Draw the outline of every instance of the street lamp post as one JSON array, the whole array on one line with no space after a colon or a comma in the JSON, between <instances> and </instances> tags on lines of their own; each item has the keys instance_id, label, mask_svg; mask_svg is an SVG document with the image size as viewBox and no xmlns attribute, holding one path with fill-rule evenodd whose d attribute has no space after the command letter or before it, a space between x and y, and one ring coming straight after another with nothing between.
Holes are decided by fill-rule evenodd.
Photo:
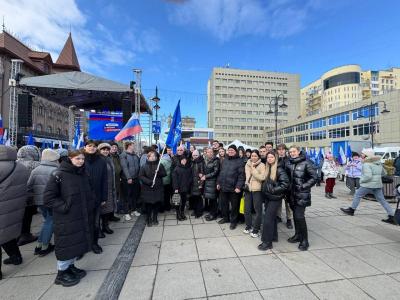
<instances>
[{"instance_id":1,"label":"street lamp post","mask_svg":"<svg viewBox=\"0 0 400 300\"><path fill-rule=\"evenodd\" d=\"M269 112L268 110L267 114L274 114L275 116L275 147L277 147L278 143L278 116L279 108L284 109L285 109L289 106L285 103L286 100L283 94L279 94L274 98L270 100L269 107ZM274 110L271 109L273 105L274 109ZM282 103L280 105L280 99ZM282 99L279 98L282 97Z\"/></svg>"},{"instance_id":2,"label":"street lamp post","mask_svg":"<svg viewBox=\"0 0 400 300\"><path fill-rule=\"evenodd\" d=\"M158 121L158 111L160 108L160 106L158 104L160 100L160 98L158 96L158 87L156 87L156 93L155 97L152 98L152 102L153 100L155 104L153 107L155 109L155 113L156 121ZM159 133L155 133L154 136L154 138L157 145L159 138Z\"/></svg>"},{"instance_id":3,"label":"street lamp post","mask_svg":"<svg viewBox=\"0 0 400 300\"><path fill-rule=\"evenodd\" d=\"M373 110L376 104L383 103L383 109L381 113L384 114L391 112L387 109L386 101L380 100L374 103L372 101L372 97L371 100L370 104L360 107L359 110L364 109L362 108L368 107L368 117L369 129L369 133L371 137L371 147L374 148L374 142L375 124L374 120L375 114L375 112L372 116ZM365 116L358 114L358 118L362 118L365 117Z\"/></svg>"}]
</instances>

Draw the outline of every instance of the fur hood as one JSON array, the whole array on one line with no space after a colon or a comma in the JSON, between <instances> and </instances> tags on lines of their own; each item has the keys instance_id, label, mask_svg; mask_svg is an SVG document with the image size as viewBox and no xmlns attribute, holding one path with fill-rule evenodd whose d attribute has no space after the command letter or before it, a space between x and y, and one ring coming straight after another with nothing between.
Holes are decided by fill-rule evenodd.
<instances>
[{"instance_id":1,"label":"fur hood","mask_svg":"<svg viewBox=\"0 0 400 300\"><path fill-rule=\"evenodd\" d=\"M381 161L381 157L379 156L371 156L373 157L368 157L364 159L364 163L372 163L377 165L381 165L382 164Z\"/></svg>"}]
</instances>

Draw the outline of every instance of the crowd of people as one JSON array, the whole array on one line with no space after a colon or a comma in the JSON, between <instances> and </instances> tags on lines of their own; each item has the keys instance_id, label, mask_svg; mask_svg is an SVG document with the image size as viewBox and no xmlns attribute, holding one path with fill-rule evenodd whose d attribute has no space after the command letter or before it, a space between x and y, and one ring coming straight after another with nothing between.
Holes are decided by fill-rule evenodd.
<instances>
[{"instance_id":1,"label":"crowd of people","mask_svg":"<svg viewBox=\"0 0 400 300\"><path fill-rule=\"evenodd\" d=\"M154 146L144 148L140 156L135 151L135 144L130 141L124 142L122 152L118 143L96 142L89 139L81 150L47 149L41 151L35 146L27 145L18 149L0 145L0 245L8 256L2 263L18 265L24 260L18 247L28 243L37 242L33 254L43 257L54 251L57 261L57 273L55 283L66 287L76 285L86 275L85 271L76 267L74 263L90 251L101 255L102 249L98 241L113 233L109 222L121 222L120 215L126 222L145 213L147 226L159 225L158 214L175 209L177 221L186 220L186 211L190 210L195 219L203 216L207 222L216 221L220 224L229 223L229 229L234 230L240 222L246 223L243 233L262 240L258 247L262 252L273 248L273 243L278 241L277 223L282 222L282 204L286 205L286 227L295 230L294 235L287 240L291 243L298 243L298 248L303 251L309 248L308 232L305 211L311 204L311 187L325 182L325 198L334 199L333 191L339 172L332 155L328 153L322 163L317 164L308 158L299 146L293 145L288 148L283 144L275 146L269 142L255 150L245 149L231 145L225 149L223 144L215 141L200 152L192 145L189 150L179 145L175 155L170 147L161 150ZM340 209L346 214L353 216L362 196L372 193L387 212L389 218L381 220L395 225L394 212L383 196L381 178L385 173L379 158L370 149L364 149L361 158L356 152L346 166L346 183L354 197L351 207ZM38 211L42 214L43 221L38 237L31 233L32 218ZM2 279L0 250L0 280Z\"/></svg>"}]
</instances>

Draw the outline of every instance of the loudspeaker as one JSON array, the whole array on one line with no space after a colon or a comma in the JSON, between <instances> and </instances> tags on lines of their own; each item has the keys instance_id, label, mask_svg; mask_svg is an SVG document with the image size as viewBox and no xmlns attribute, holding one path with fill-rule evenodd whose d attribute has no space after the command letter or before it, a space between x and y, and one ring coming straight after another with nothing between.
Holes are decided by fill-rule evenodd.
<instances>
[{"instance_id":1,"label":"loudspeaker","mask_svg":"<svg viewBox=\"0 0 400 300\"><path fill-rule=\"evenodd\" d=\"M123 121L123 125L125 125L128 121L130 118L132 114L132 103L131 98L123 98L122 101L122 107Z\"/></svg>"},{"instance_id":2,"label":"loudspeaker","mask_svg":"<svg viewBox=\"0 0 400 300\"><path fill-rule=\"evenodd\" d=\"M32 102L33 96L30 95L26 93L23 93L18 95L18 126L21 127L32 127Z\"/></svg>"}]
</instances>

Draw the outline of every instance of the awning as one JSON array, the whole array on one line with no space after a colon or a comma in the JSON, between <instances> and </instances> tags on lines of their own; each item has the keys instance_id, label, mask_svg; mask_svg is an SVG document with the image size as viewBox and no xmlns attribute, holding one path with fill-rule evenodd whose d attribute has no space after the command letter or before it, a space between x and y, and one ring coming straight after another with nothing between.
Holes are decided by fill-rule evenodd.
<instances>
[{"instance_id":1,"label":"awning","mask_svg":"<svg viewBox=\"0 0 400 300\"><path fill-rule=\"evenodd\" d=\"M254 150L258 148L251 146L245 144L238 140L235 140L223 148L227 149L230 145L235 145L237 148L241 146L242 147L246 150L247 149L249 149Z\"/></svg>"},{"instance_id":2,"label":"awning","mask_svg":"<svg viewBox=\"0 0 400 300\"><path fill-rule=\"evenodd\" d=\"M132 103L132 111L134 111L134 99L135 95L129 86L120 83L83 72L74 71L41 76L22 78L19 86L23 91L27 91L35 95L41 96L51 101L67 107L74 105L79 109L90 109L106 111L122 111L122 99L130 98ZM140 111L146 113L152 114L151 109L142 94L140 96Z\"/></svg>"}]
</instances>

